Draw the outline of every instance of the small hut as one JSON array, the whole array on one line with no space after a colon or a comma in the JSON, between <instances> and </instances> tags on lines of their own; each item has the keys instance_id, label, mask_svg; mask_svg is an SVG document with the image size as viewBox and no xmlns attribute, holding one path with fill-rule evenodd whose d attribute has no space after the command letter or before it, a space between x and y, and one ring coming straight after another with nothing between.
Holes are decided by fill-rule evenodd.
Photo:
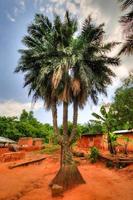
<instances>
[{"instance_id":1,"label":"small hut","mask_svg":"<svg viewBox=\"0 0 133 200\"><path fill-rule=\"evenodd\" d=\"M83 134L81 137L78 141L78 147L81 148L89 148L94 146L98 148L102 148L103 134L101 133L97 134L99 133L95 134L91 134L87 133L89 134Z\"/></svg>"},{"instance_id":2,"label":"small hut","mask_svg":"<svg viewBox=\"0 0 133 200\"><path fill-rule=\"evenodd\" d=\"M24 147L28 146L28 147L33 145L33 138L31 137L21 137L18 142L18 145Z\"/></svg>"},{"instance_id":3,"label":"small hut","mask_svg":"<svg viewBox=\"0 0 133 200\"><path fill-rule=\"evenodd\" d=\"M119 135L118 139L117 137L118 149L120 151L124 151L122 150L126 147L124 146L127 145L127 151L129 152L133 152L133 129L129 130L121 130L115 131L112 133Z\"/></svg>"}]
</instances>

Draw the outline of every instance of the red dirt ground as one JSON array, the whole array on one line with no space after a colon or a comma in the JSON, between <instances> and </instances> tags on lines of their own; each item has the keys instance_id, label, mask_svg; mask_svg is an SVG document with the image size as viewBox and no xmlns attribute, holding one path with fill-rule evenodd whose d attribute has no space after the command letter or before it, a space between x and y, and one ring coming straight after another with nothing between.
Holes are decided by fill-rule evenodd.
<instances>
[{"instance_id":1,"label":"red dirt ground","mask_svg":"<svg viewBox=\"0 0 133 200\"><path fill-rule=\"evenodd\" d=\"M133 200L133 166L130 166L124 169L120 170L108 169L104 165L99 163L94 165L90 164L85 161L81 161L79 169L85 180L86 184L77 187L64 193L64 197L52 198L51 195L51 191L48 185L50 181L55 175L58 169L59 165L58 154L53 156L47 156L48 158L38 165L31 165L12 169L8 169L9 164L0 164L0 200L54 200L52 199L59 200Z\"/></svg>"}]
</instances>

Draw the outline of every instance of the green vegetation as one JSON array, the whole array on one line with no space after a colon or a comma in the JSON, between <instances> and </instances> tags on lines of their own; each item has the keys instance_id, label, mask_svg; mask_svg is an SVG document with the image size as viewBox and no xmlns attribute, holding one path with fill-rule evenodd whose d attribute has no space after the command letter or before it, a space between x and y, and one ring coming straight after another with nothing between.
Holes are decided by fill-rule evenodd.
<instances>
[{"instance_id":1,"label":"green vegetation","mask_svg":"<svg viewBox=\"0 0 133 200\"><path fill-rule=\"evenodd\" d=\"M18 140L20 136L21 137L35 137L44 138L45 143L46 142L49 142L53 136L53 128L51 125L47 124L43 124L37 121L37 119L33 116L33 112L32 111L30 112L29 113L24 110L23 110L21 115L19 119L16 117L0 117L0 136L7 137L14 140Z\"/></svg>"},{"instance_id":2,"label":"green vegetation","mask_svg":"<svg viewBox=\"0 0 133 200\"><path fill-rule=\"evenodd\" d=\"M111 109L113 109L113 117L115 121L115 124L116 130L125 129L132 129L133 127L133 74L130 74L129 77L124 80L122 86L116 90L115 94L114 101L111 106Z\"/></svg>"},{"instance_id":3,"label":"green vegetation","mask_svg":"<svg viewBox=\"0 0 133 200\"><path fill-rule=\"evenodd\" d=\"M94 122L101 123L102 123L103 128L106 134L107 134L108 149L112 155L113 154L115 153L113 146L113 143L112 143L110 131L112 130L113 126L114 118L112 118L112 109L109 109L108 113L103 105L100 110L100 115L96 113L92 113L92 115L98 120Z\"/></svg>"},{"instance_id":4,"label":"green vegetation","mask_svg":"<svg viewBox=\"0 0 133 200\"><path fill-rule=\"evenodd\" d=\"M133 75L131 74L130 73L129 77L124 80L121 87L116 90L114 100L109 106L107 111L105 106L101 106L100 113L101 114L93 113L91 114L97 119L95 120L91 120L92 123L99 124L101 127L101 132L105 133L107 134L108 146L110 153L114 154L116 153L115 149L117 136L111 133L112 132L116 130L128 129L132 129L133 127Z\"/></svg>"},{"instance_id":5,"label":"green vegetation","mask_svg":"<svg viewBox=\"0 0 133 200\"><path fill-rule=\"evenodd\" d=\"M42 153L48 154L52 154L57 151L60 150L60 145L56 144L58 145L50 144L45 144L45 148L40 151L40 153L44 154Z\"/></svg>"},{"instance_id":6,"label":"green vegetation","mask_svg":"<svg viewBox=\"0 0 133 200\"><path fill-rule=\"evenodd\" d=\"M96 163L99 157L99 150L95 147L91 147L90 149L90 153L89 158L91 162L92 163Z\"/></svg>"}]
</instances>

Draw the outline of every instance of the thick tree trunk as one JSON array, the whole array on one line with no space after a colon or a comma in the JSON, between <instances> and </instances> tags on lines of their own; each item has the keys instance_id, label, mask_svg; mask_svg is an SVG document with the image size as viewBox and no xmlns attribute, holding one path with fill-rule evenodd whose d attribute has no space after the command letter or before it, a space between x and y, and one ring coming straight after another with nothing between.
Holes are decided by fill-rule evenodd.
<instances>
[{"instance_id":1,"label":"thick tree trunk","mask_svg":"<svg viewBox=\"0 0 133 200\"><path fill-rule=\"evenodd\" d=\"M68 132L68 103L64 102L63 105L63 134L62 151L62 164L60 168L60 169L55 177L52 181L50 185L51 186L55 184L59 185L63 187L63 190L67 190L67 189L71 188L76 185L85 183L85 182L80 173L78 169L73 160L72 153L70 149L69 139Z\"/></svg>"},{"instance_id":2,"label":"thick tree trunk","mask_svg":"<svg viewBox=\"0 0 133 200\"><path fill-rule=\"evenodd\" d=\"M85 182L76 165L74 161L73 162L72 154L70 150L70 146L65 142L63 146L63 160L62 165L59 170L58 172L52 181L50 185L50 186L54 186L52 185L56 184L60 186L62 186L64 191L68 189L72 188L77 185L82 184L86 183Z\"/></svg>"}]
</instances>

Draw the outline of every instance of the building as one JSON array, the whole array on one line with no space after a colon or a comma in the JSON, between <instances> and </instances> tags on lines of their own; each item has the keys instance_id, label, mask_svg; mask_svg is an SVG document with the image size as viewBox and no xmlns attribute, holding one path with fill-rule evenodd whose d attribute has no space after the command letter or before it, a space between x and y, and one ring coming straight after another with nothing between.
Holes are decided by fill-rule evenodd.
<instances>
[{"instance_id":1,"label":"building","mask_svg":"<svg viewBox=\"0 0 133 200\"><path fill-rule=\"evenodd\" d=\"M86 134L82 135L78 141L77 147L85 149L83 148L86 148L87 149L93 146L94 146L102 150L103 150L107 151L108 149L107 136L108 135L100 133L102 134ZM125 152L125 149L126 147L128 152L133 152L133 129L131 130L124 130L114 131L113 133L118 135L117 140L117 144L116 148L117 152Z\"/></svg>"},{"instance_id":2,"label":"building","mask_svg":"<svg viewBox=\"0 0 133 200\"><path fill-rule=\"evenodd\" d=\"M24 147L28 146L32 146L33 144L33 138L31 137L21 137L23 138L19 138L18 145L23 147L26 146Z\"/></svg>"},{"instance_id":3,"label":"building","mask_svg":"<svg viewBox=\"0 0 133 200\"><path fill-rule=\"evenodd\" d=\"M8 138L2 137L0 137L0 155L4 154L5 153L9 152L9 145L16 144L16 142Z\"/></svg>"},{"instance_id":4,"label":"building","mask_svg":"<svg viewBox=\"0 0 133 200\"><path fill-rule=\"evenodd\" d=\"M43 148L43 139L39 138L25 137L23 137L19 139L18 144L21 150L31 151L34 150L38 150Z\"/></svg>"},{"instance_id":5,"label":"building","mask_svg":"<svg viewBox=\"0 0 133 200\"><path fill-rule=\"evenodd\" d=\"M113 133L118 135L117 142L118 144L117 149L118 151L122 151L122 153L127 145L127 151L129 152L133 152L133 129L131 130L122 130L114 131Z\"/></svg>"},{"instance_id":6,"label":"building","mask_svg":"<svg viewBox=\"0 0 133 200\"><path fill-rule=\"evenodd\" d=\"M15 144L16 142L8 138L2 137L0 137L0 144L4 144L2 145L9 144Z\"/></svg>"},{"instance_id":7,"label":"building","mask_svg":"<svg viewBox=\"0 0 133 200\"><path fill-rule=\"evenodd\" d=\"M86 134L82 135L80 139L78 141L78 145L76 145L80 148L89 148L94 146L98 148L102 148L103 142L103 134L101 133L97 134Z\"/></svg>"}]
</instances>

